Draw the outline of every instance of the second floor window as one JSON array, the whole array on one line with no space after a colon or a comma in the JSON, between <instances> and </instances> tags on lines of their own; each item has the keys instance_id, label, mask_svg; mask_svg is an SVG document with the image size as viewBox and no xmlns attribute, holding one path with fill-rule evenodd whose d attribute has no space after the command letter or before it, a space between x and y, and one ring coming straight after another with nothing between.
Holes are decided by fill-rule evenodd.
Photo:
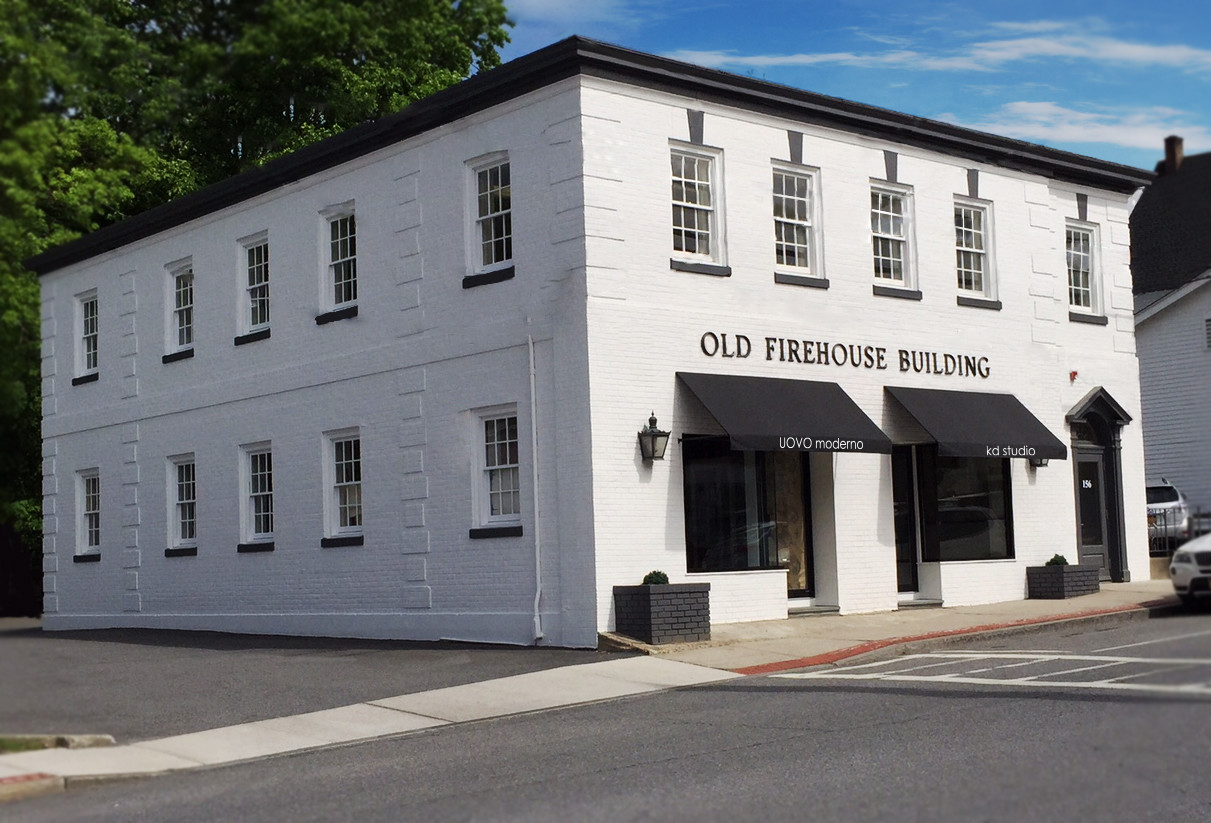
<instances>
[{"instance_id":1,"label":"second floor window","mask_svg":"<svg viewBox=\"0 0 1211 823\"><path fill-rule=\"evenodd\" d=\"M357 302L356 220L354 215L350 214L330 221L330 269L333 288L333 305L338 308Z\"/></svg>"},{"instance_id":2,"label":"second floor window","mask_svg":"<svg viewBox=\"0 0 1211 823\"><path fill-rule=\"evenodd\" d=\"M781 267L788 267L805 270L810 273L812 268L813 226L812 179L809 175L775 170L773 174L773 216L774 220L776 264Z\"/></svg>"},{"instance_id":3,"label":"second floor window","mask_svg":"<svg viewBox=\"0 0 1211 823\"><path fill-rule=\"evenodd\" d=\"M909 285L908 197L902 192L876 188L871 190L871 225L874 275L876 280L887 281L895 285Z\"/></svg>"},{"instance_id":4,"label":"second floor window","mask_svg":"<svg viewBox=\"0 0 1211 823\"><path fill-rule=\"evenodd\" d=\"M1066 245L1069 305L1073 310L1094 311L1094 276L1093 231L1087 228L1070 225L1066 229Z\"/></svg>"},{"instance_id":5,"label":"second floor window","mask_svg":"<svg viewBox=\"0 0 1211 823\"><path fill-rule=\"evenodd\" d=\"M956 241L956 263L957 285L960 290L985 294L988 285L987 212L984 207L956 202L954 209L954 217Z\"/></svg>"},{"instance_id":6,"label":"second floor window","mask_svg":"<svg viewBox=\"0 0 1211 823\"><path fill-rule=\"evenodd\" d=\"M98 368L99 337L98 326L98 298L93 294L82 299L80 304L81 330L81 366L84 373L96 372Z\"/></svg>"},{"instance_id":7,"label":"second floor window","mask_svg":"<svg viewBox=\"0 0 1211 823\"><path fill-rule=\"evenodd\" d=\"M509 162L505 161L475 170L476 188L476 222L480 253L479 264L481 268L488 268L512 261L511 187Z\"/></svg>"},{"instance_id":8,"label":"second floor window","mask_svg":"<svg viewBox=\"0 0 1211 823\"><path fill-rule=\"evenodd\" d=\"M671 153L671 191L673 246L675 252L690 255L712 256L715 248L715 209L712 176L713 161L711 157L674 149Z\"/></svg>"},{"instance_id":9,"label":"second floor window","mask_svg":"<svg viewBox=\"0 0 1211 823\"><path fill-rule=\"evenodd\" d=\"M193 340L194 275L192 269L186 269L173 274L174 300L173 318L175 330L175 341L177 349L184 349L192 346Z\"/></svg>"},{"instance_id":10,"label":"second floor window","mask_svg":"<svg viewBox=\"0 0 1211 823\"><path fill-rule=\"evenodd\" d=\"M270 319L269 264L269 245L267 241L246 246L246 265L248 312L249 329L254 330L268 327Z\"/></svg>"}]
</instances>

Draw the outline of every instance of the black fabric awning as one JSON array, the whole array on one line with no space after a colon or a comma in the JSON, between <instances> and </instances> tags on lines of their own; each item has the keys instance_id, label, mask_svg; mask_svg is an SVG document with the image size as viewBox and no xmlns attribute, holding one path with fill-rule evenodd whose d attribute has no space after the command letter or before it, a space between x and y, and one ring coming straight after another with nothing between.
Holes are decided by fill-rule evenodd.
<instances>
[{"instance_id":1,"label":"black fabric awning","mask_svg":"<svg viewBox=\"0 0 1211 823\"><path fill-rule=\"evenodd\" d=\"M937 443L940 455L972 457L1025 457L1067 459L1067 450L1063 443L1013 395L913 388L885 387L885 391L901 404L904 408Z\"/></svg>"},{"instance_id":2,"label":"black fabric awning","mask_svg":"<svg viewBox=\"0 0 1211 823\"><path fill-rule=\"evenodd\" d=\"M887 437L836 383L773 378L677 372L677 376L703 404L729 436L735 449L757 451L834 451L890 453L892 444Z\"/></svg>"}]
</instances>

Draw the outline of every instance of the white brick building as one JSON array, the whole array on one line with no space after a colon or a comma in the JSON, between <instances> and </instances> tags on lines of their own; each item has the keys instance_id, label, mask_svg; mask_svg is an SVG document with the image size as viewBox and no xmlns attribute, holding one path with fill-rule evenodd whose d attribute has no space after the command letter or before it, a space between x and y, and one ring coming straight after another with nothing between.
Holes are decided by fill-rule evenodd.
<instances>
[{"instance_id":1,"label":"white brick building","mask_svg":"<svg viewBox=\"0 0 1211 823\"><path fill-rule=\"evenodd\" d=\"M46 628L128 626L591 646L613 623L611 590L661 568L675 581L709 581L714 622L783 617L795 609L886 610L911 602L967 604L1024 597L1026 568L1059 553L1101 564L1115 580L1147 567L1137 369L1133 337L1127 201L1147 172L572 38L493 70L401 112L32 259L43 291ZM653 411L672 437L664 460L643 461L635 436Z\"/></svg>"}]
</instances>

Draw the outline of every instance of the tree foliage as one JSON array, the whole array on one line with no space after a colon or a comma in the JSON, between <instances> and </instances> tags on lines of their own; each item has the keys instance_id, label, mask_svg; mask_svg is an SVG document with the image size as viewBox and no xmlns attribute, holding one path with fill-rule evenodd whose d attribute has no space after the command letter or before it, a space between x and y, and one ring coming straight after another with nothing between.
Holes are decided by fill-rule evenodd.
<instances>
[{"instance_id":1,"label":"tree foliage","mask_svg":"<svg viewBox=\"0 0 1211 823\"><path fill-rule=\"evenodd\" d=\"M373 120L500 62L498 50L508 41L506 11L502 0L37 0L5 0L5 15L0 18L0 526L23 537L34 577L40 576L41 417L39 288L34 276L20 265L29 256L368 120ZM0 614L9 596L11 579L0 586ZM0 575L14 575L8 558L0 558Z\"/></svg>"}]
</instances>

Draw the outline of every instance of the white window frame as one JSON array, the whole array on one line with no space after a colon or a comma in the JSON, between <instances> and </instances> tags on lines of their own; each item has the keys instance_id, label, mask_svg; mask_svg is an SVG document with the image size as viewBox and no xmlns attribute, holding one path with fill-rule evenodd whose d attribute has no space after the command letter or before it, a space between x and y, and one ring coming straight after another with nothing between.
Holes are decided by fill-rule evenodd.
<instances>
[{"instance_id":1,"label":"white window frame","mask_svg":"<svg viewBox=\"0 0 1211 823\"><path fill-rule=\"evenodd\" d=\"M101 496L99 468L93 468L77 471L77 518L76 551L77 555L99 554L101 550Z\"/></svg>"},{"instance_id":2,"label":"white window frame","mask_svg":"<svg viewBox=\"0 0 1211 823\"><path fill-rule=\"evenodd\" d=\"M269 329L271 325L271 263L268 230L242 238L238 241L240 249L240 328L248 333ZM254 311L259 301L263 301L265 315L261 317ZM264 260L254 259L255 250L264 248ZM262 297L260 293L262 288L264 292Z\"/></svg>"},{"instance_id":3,"label":"white window frame","mask_svg":"<svg viewBox=\"0 0 1211 823\"><path fill-rule=\"evenodd\" d=\"M168 457L167 488L169 536L168 544L169 548L197 548L197 480L195 456L191 453Z\"/></svg>"},{"instance_id":4,"label":"white window frame","mask_svg":"<svg viewBox=\"0 0 1211 823\"><path fill-rule=\"evenodd\" d=\"M511 160L508 152L501 151L475 158L467 163L467 208L469 229L467 249L468 267L472 273L485 273L507 268L514 264L511 183L512 179ZM503 168L509 182L493 187L491 177L495 169L498 175ZM492 202L492 194L505 191L507 205ZM485 258L486 249L491 247L491 253ZM485 192L480 191L481 183L486 186Z\"/></svg>"},{"instance_id":5,"label":"white window frame","mask_svg":"<svg viewBox=\"0 0 1211 823\"><path fill-rule=\"evenodd\" d=\"M240 475L241 531L243 543L273 542L275 533L275 524L272 447L270 441L241 445ZM268 490L263 486L264 473L260 456L268 456ZM267 498L268 504L267 513L262 507L258 512L258 499L263 503ZM268 518L268 531L263 529L266 514Z\"/></svg>"},{"instance_id":6,"label":"white window frame","mask_svg":"<svg viewBox=\"0 0 1211 823\"><path fill-rule=\"evenodd\" d=\"M355 536L364 534L365 508L361 453L362 442L359 428L354 427L324 433L324 444L323 468L325 537ZM345 516L350 500L342 497L343 492L355 489L356 522L349 522ZM350 455L342 444L353 444L354 453ZM351 476L347 473L351 467L356 476Z\"/></svg>"},{"instance_id":7,"label":"white window frame","mask_svg":"<svg viewBox=\"0 0 1211 823\"><path fill-rule=\"evenodd\" d=\"M477 522L481 527L521 524L523 509L521 482L521 435L520 423L515 405L476 410L474 415L475 429L473 440L476 456L475 462L474 501ZM487 425L504 423L506 435L511 419L514 439L495 440L488 435ZM511 443L513 454L507 453ZM505 453L501 455L502 446Z\"/></svg>"},{"instance_id":8,"label":"white window frame","mask_svg":"<svg viewBox=\"0 0 1211 823\"><path fill-rule=\"evenodd\" d=\"M722 150L670 140L667 169L669 174L671 245L673 258L690 262L703 262L724 265L726 261L723 172L723 154ZM694 178L687 177L684 161L688 159L704 164L707 171L705 182L699 179L702 165L697 165ZM697 216L691 226L685 217L690 213L701 216L706 222L705 230L701 228ZM706 234L706 251L701 250L701 234ZM710 202L706 206L701 202L704 189ZM687 243L687 232L694 234L694 242Z\"/></svg>"},{"instance_id":9,"label":"white window frame","mask_svg":"<svg viewBox=\"0 0 1211 823\"><path fill-rule=\"evenodd\" d=\"M327 207L319 213L323 221L323 234L320 247L327 251L323 256L323 271L321 277L322 300L320 305L335 310L358 305L357 232L355 202L352 200ZM344 234L341 229L349 229ZM334 238L334 231L339 234Z\"/></svg>"},{"instance_id":10,"label":"white window frame","mask_svg":"<svg viewBox=\"0 0 1211 823\"><path fill-rule=\"evenodd\" d=\"M871 224L872 277L876 285L883 285L895 288L916 289L914 197L912 188L880 181L872 181L870 188L871 200L869 212ZM882 259L895 260L890 256L884 256L882 252L889 252L897 246L900 250L900 277L879 275L878 261ZM875 207L885 205L874 201L875 196L899 199L902 203L899 233L895 229L895 213Z\"/></svg>"},{"instance_id":11,"label":"white window frame","mask_svg":"<svg viewBox=\"0 0 1211 823\"><path fill-rule=\"evenodd\" d=\"M167 317L167 344L166 349L169 353L192 350L194 341L194 322L195 310L194 273L191 258L186 258L166 265L168 276Z\"/></svg>"},{"instance_id":12,"label":"white window frame","mask_svg":"<svg viewBox=\"0 0 1211 823\"><path fill-rule=\"evenodd\" d=\"M772 168L771 182L772 190L772 216L774 227L775 251L775 269L789 273L820 278L824 277L822 261L820 221L821 215L819 177L819 169L781 164L775 164ZM781 236L780 230L782 226L806 228L806 253L796 254L796 263L779 262L779 248L787 243ZM780 175L806 181L806 198L801 198L794 194L778 193L776 178ZM796 206L794 215L787 215L784 207L779 215L780 199L784 206L787 201ZM797 252L800 244L794 243ZM797 208L803 200L803 208Z\"/></svg>"},{"instance_id":13,"label":"white window frame","mask_svg":"<svg viewBox=\"0 0 1211 823\"><path fill-rule=\"evenodd\" d=\"M99 370L99 302L97 290L93 289L76 296L76 348L77 376L96 374Z\"/></svg>"},{"instance_id":14,"label":"white window frame","mask_svg":"<svg viewBox=\"0 0 1211 823\"><path fill-rule=\"evenodd\" d=\"M983 249L969 248L964 245L957 222L955 226L956 273L956 287L959 294L981 297L992 300L997 299L998 287L996 274L993 209L992 202L966 197L955 197L954 204L957 219L957 212L961 209L982 213L982 239ZM960 264L963 254L980 255L983 264L982 281L980 288L968 287L963 285L963 272Z\"/></svg>"},{"instance_id":15,"label":"white window frame","mask_svg":"<svg viewBox=\"0 0 1211 823\"><path fill-rule=\"evenodd\" d=\"M1065 260L1068 310L1074 313L1096 315L1101 313L1100 237L1097 224L1068 219L1065 224ZM1088 285L1074 284L1074 277L1080 270L1073 268L1074 254L1081 254L1072 250L1071 239L1074 232L1088 235L1089 249L1086 256L1088 264ZM1088 293L1088 306L1074 301L1078 291Z\"/></svg>"}]
</instances>

